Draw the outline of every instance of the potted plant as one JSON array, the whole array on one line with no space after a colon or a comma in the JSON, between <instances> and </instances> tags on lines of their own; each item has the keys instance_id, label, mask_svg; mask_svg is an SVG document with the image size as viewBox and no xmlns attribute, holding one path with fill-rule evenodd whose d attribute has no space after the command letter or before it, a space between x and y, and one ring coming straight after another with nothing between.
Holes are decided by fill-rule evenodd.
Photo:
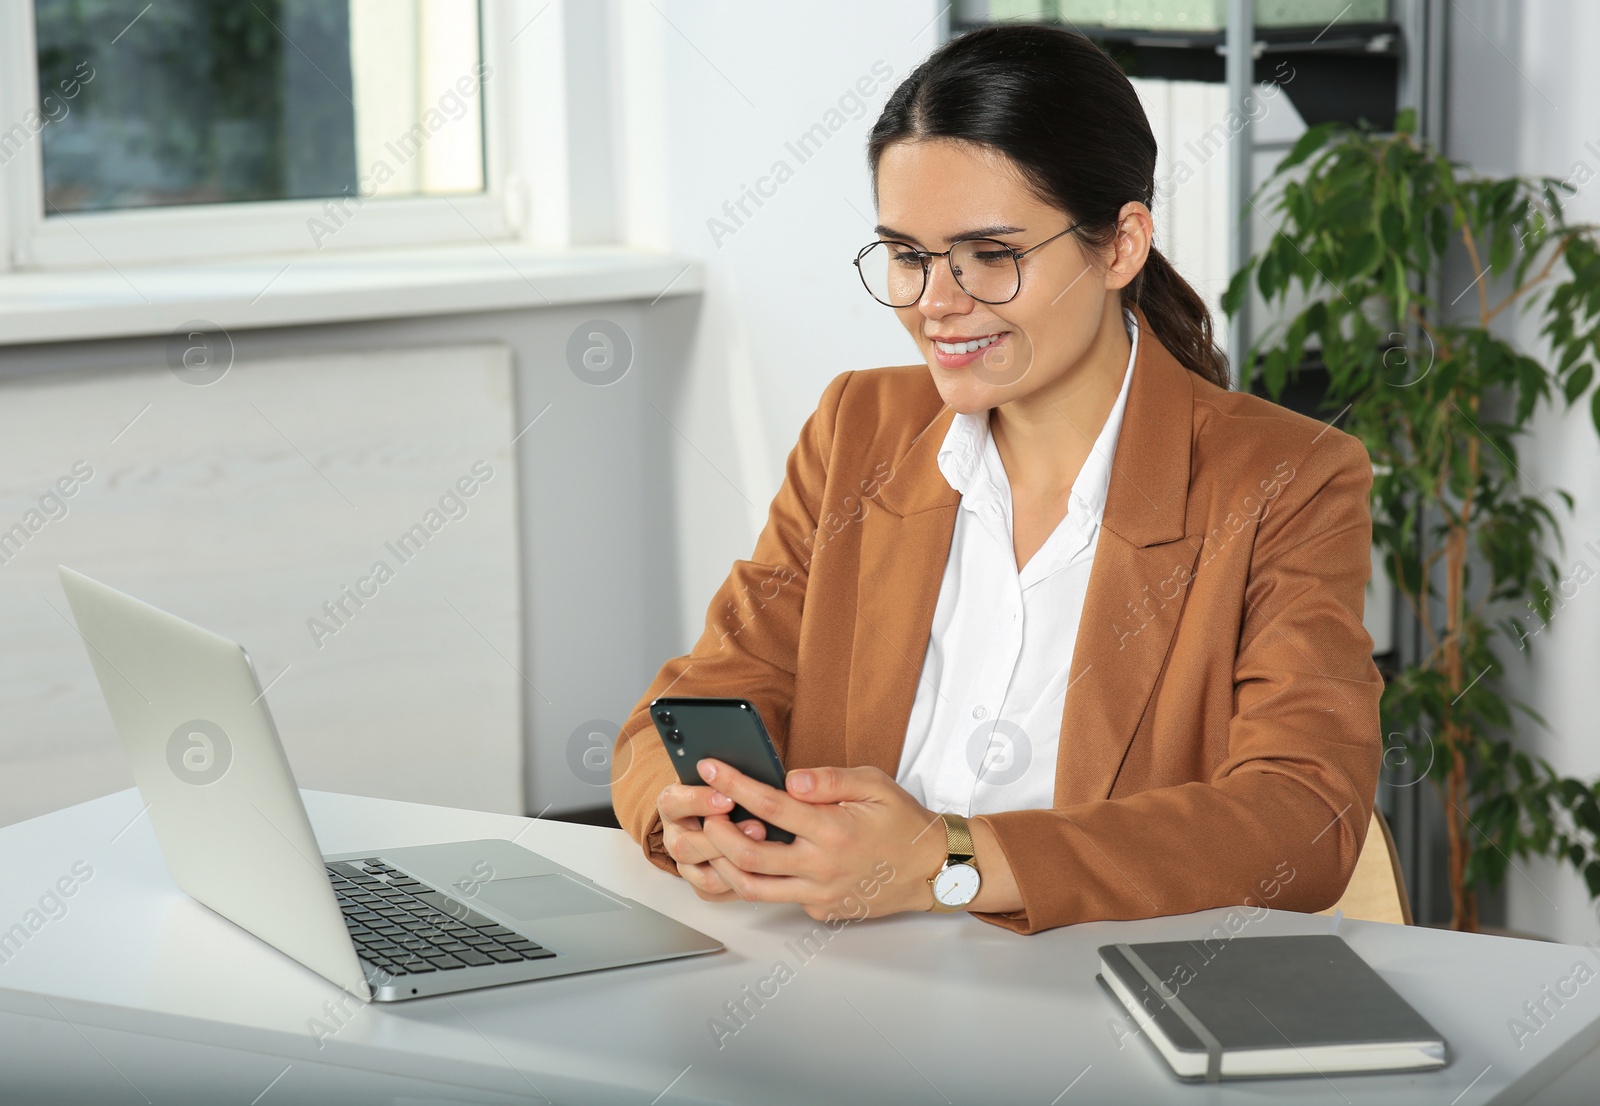
<instances>
[{"instance_id":1,"label":"potted plant","mask_svg":"<svg viewBox=\"0 0 1600 1106\"><path fill-rule=\"evenodd\" d=\"M1328 371L1327 410L1344 415L1342 428L1362 440L1373 459L1372 532L1389 578L1426 634L1425 654L1391 674L1381 700L1386 762L1403 757L1431 784L1441 803L1448 834L1452 929L1478 929L1477 889L1498 887L1514 858L1559 857L1582 873L1591 896L1600 896L1600 783L1562 777L1548 762L1516 747L1511 706L1545 726L1528 704L1507 701L1497 690L1503 648L1530 649L1575 585L1543 549L1562 538L1555 497L1572 509L1567 492L1523 487L1516 448L1539 401L1558 397L1569 408L1589 391L1600 355L1600 255L1594 226L1567 223L1560 201L1575 185L1557 178L1478 177L1415 138L1415 112L1402 111L1392 134L1333 122L1308 129L1250 201L1264 203L1271 188L1277 232L1232 278L1222 306L1232 316L1253 282L1280 320L1253 344L1245 364L1259 365L1267 395L1277 400L1314 342ZM1518 349L1491 328L1513 306L1536 313L1552 350L1553 367ZM1455 248L1464 252L1477 281L1432 296L1419 279ZM1600 388L1589 401L1600 431Z\"/></svg>"}]
</instances>

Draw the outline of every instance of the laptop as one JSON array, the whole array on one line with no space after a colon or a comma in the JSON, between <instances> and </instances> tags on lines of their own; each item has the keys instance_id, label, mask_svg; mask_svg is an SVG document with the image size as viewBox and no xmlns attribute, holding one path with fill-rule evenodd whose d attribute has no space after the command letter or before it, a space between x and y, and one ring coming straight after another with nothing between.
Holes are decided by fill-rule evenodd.
<instances>
[{"instance_id":1,"label":"laptop","mask_svg":"<svg viewBox=\"0 0 1600 1106\"><path fill-rule=\"evenodd\" d=\"M181 890L301 964L365 1001L396 1001L719 951L724 945L510 841L493 839L321 854L252 663L242 646L60 565L60 578L168 867Z\"/></svg>"}]
</instances>

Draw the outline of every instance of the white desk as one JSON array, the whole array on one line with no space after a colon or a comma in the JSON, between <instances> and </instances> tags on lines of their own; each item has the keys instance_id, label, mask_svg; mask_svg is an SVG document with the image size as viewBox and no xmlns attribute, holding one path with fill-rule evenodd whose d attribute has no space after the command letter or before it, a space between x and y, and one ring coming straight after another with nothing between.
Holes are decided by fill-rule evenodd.
<instances>
[{"instance_id":1,"label":"white desk","mask_svg":"<svg viewBox=\"0 0 1600 1106\"><path fill-rule=\"evenodd\" d=\"M332 1013L343 992L182 895L168 877L136 791L129 790L0 830L0 929L10 928L78 861L90 865L60 917L46 922L0 970L0 1102L421 1103L703 1103L1133 1103L1416 1103L1434 1106L1600 1101L1600 978L1588 983L1518 1049L1506 1021L1594 952L1584 948L1344 920L1338 931L1448 1038L1456 1059L1443 1072L1181 1085L1093 981L1103 943L1199 937L1227 911L1126 923L1089 923L1022 938L969 918L913 914L847 925L808 960L794 948L814 924L796 907L701 903L683 883L652 869L619 831L309 791L304 798L325 852L495 836L516 840L727 943L723 954ZM783 960L793 972L720 1048L711 1025ZM1327 931L1326 917L1275 911L1245 926L1240 935ZM319 1043L311 1019L337 1030Z\"/></svg>"}]
</instances>

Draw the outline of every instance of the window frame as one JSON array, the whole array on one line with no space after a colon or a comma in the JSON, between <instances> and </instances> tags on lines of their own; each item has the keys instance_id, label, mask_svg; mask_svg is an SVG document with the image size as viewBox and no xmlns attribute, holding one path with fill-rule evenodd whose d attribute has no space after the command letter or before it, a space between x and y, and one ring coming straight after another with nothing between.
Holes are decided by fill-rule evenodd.
<instances>
[{"instance_id":1,"label":"window frame","mask_svg":"<svg viewBox=\"0 0 1600 1106\"><path fill-rule=\"evenodd\" d=\"M480 60L489 66L481 86L484 162L484 192L457 196L373 197L336 233L317 244L306 230L309 218L327 218L324 199L182 205L45 215L44 211L41 134L32 135L18 154L0 168L0 272L157 265L262 255L509 241L520 233L522 195L507 158L510 60L504 48L505 0L479 0ZM33 0L14 4L0 4L0 132L39 109Z\"/></svg>"}]
</instances>

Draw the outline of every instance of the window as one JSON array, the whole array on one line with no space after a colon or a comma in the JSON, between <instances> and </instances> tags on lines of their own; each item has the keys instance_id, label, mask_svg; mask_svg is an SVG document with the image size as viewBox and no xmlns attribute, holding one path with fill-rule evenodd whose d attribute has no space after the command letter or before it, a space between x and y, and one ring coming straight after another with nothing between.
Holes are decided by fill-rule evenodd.
<instances>
[{"instance_id":1,"label":"window","mask_svg":"<svg viewBox=\"0 0 1600 1106\"><path fill-rule=\"evenodd\" d=\"M13 260L21 266L87 265L503 237L507 223L491 187L486 138L493 67L484 59L478 0L163 0L140 7L129 0L32 0L31 37L0 26L0 39L35 43L25 89L15 79L0 124L0 170L11 210Z\"/></svg>"}]
</instances>

